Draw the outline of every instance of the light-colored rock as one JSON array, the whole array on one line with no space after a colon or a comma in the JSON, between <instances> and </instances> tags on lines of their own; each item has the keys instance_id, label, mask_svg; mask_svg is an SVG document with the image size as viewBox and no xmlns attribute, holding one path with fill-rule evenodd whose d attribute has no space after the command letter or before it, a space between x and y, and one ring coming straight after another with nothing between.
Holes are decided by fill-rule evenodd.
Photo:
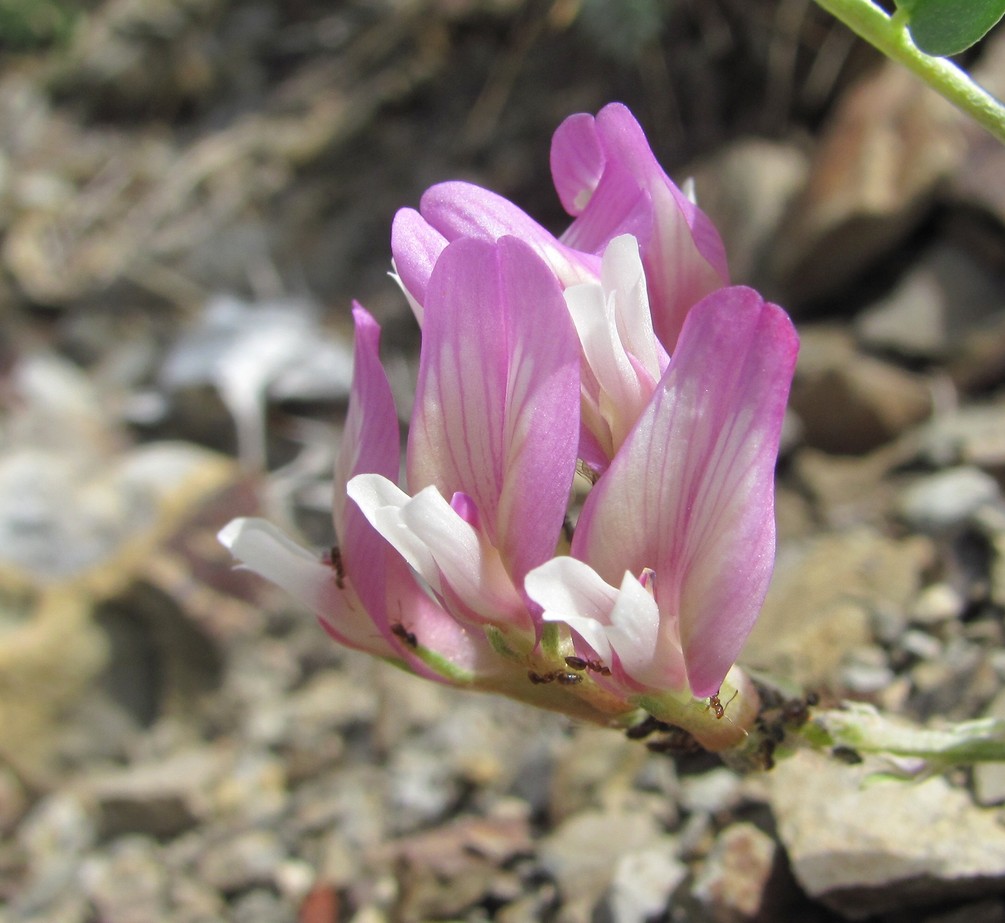
<instances>
[{"instance_id":1,"label":"light-colored rock","mask_svg":"<svg viewBox=\"0 0 1005 923\"><path fill-rule=\"evenodd\" d=\"M1005 402L998 402L966 406L952 412L936 415L923 429L921 436L920 456L925 461L939 468L955 465L972 465L991 471L1005 471Z\"/></svg>"},{"instance_id":2,"label":"light-colored rock","mask_svg":"<svg viewBox=\"0 0 1005 923\"><path fill-rule=\"evenodd\" d=\"M805 495L809 498L817 521L835 530L868 523L882 528L896 499L896 490L887 475L905 455L899 441L885 445L863 456L833 455L806 446L793 459L792 470Z\"/></svg>"},{"instance_id":3,"label":"light-colored rock","mask_svg":"<svg viewBox=\"0 0 1005 923\"><path fill-rule=\"evenodd\" d=\"M780 143L757 138L745 138L734 142L697 166L693 172L698 202L720 231L729 257L731 277L736 284L749 284L759 288L770 281L768 277L769 253L777 236L779 227L794 196L805 183L808 170L808 159L804 150L792 144Z\"/></svg>"},{"instance_id":4,"label":"light-colored rock","mask_svg":"<svg viewBox=\"0 0 1005 923\"><path fill-rule=\"evenodd\" d=\"M161 859L156 841L143 836L131 836L117 840L107 855L89 858L81 867L80 882L101 918L113 921L137 921L171 916L168 901L168 873Z\"/></svg>"},{"instance_id":5,"label":"light-colored rock","mask_svg":"<svg viewBox=\"0 0 1005 923\"><path fill-rule=\"evenodd\" d=\"M704 812L712 814L733 809L739 804L743 797L743 779L733 771L724 767L719 767L705 773L682 777L680 781L680 799L682 807L691 812Z\"/></svg>"},{"instance_id":6,"label":"light-colored rock","mask_svg":"<svg viewBox=\"0 0 1005 923\"><path fill-rule=\"evenodd\" d=\"M877 612L904 613L921 585L923 572L933 558L929 540L913 537L901 540L890 539L870 528L863 527L781 547L777 560L774 577L762 613L741 658L744 663L808 687L835 682L840 666L851 653L871 643L873 618Z\"/></svg>"},{"instance_id":7,"label":"light-colored rock","mask_svg":"<svg viewBox=\"0 0 1005 923\"><path fill-rule=\"evenodd\" d=\"M740 923L744 921L767 921L774 920L780 896L772 885L778 876L778 845L771 837L752 824L743 822L728 826L718 837L695 881L692 894L699 900L715 923Z\"/></svg>"},{"instance_id":8,"label":"light-colored rock","mask_svg":"<svg viewBox=\"0 0 1005 923\"><path fill-rule=\"evenodd\" d=\"M820 754L804 751L780 762L771 776L771 805L794 873L807 894L855 920L875 914L998 893L1005 882L1005 830L998 821L998 812L975 807L968 794L939 777L917 783L868 780L876 765L849 766Z\"/></svg>"},{"instance_id":9,"label":"light-colored rock","mask_svg":"<svg viewBox=\"0 0 1005 923\"><path fill-rule=\"evenodd\" d=\"M215 789L226 779L233 764L233 756L225 751L208 747L199 747L180 752L162 760L94 774L83 785L83 790L98 806L101 830L106 835L135 832L156 836L174 836L207 818L214 809Z\"/></svg>"},{"instance_id":10,"label":"light-colored rock","mask_svg":"<svg viewBox=\"0 0 1005 923\"><path fill-rule=\"evenodd\" d=\"M918 261L888 296L865 311L856 319L855 330L860 340L869 347L910 357L928 360L946 359L967 350L969 337L985 336L994 327L1004 305L1000 281L977 263L972 253L952 244L943 244L920 256Z\"/></svg>"},{"instance_id":11,"label":"light-colored rock","mask_svg":"<svg viewBox=\"0 0 1005 923\"><path fill-rule=\"evenodd\" d=\"M568 918L589 919L593 909L611 884L619 859L626 854L655 847L663 836L658 823L648 812L597 811L589 810L570 817L540 842L539 859L542 866L555 880L567 904L566 912L575 915Z\"/></svg>"},{"instance_id":12,"label":"light-colored rock","mask_svg":"<svg viewBox=\"0 0 1005 923\"><path fill-rule=\"evenodd\" d=\"M952 532L964 526L982 507L997 503L1001 497L1001 489L994 477L979 469L969 465L941 471L917 480L901 493L898 510L905 522L915 530L934 533Z\"/></svg>"},{"instance_id":13,"label":"light-colored rock","mask_svg":"<svg viewBox=\"0 0 1005 923\"><path fill-rule=\"evenodd\" d=\"M925 587L911 604L908 614L911 622L925 626L933 625L958 618L964 610L965 601L958 589L945 582L939 582Z\"/></svg>"},{"instance_id":14,"label":"light-colored rock","mask_svg":"<svg viewBox=\"0 0 1005 923\"><path fill-rule=\"evenodd\" d=\"M258 886L278 885L276 878L286 859L286 854L282 844L275 834L267 830L253 829L209 844L198 864L198 873L200 878L222 893L230 893L246 890Z\"/></svg>"},{"instance_id":15,"label":"light-colored rock","mask_svg":"<svg viewBox=\"0 0 1005 923\"><path fill-rule=\"evenodd\" d=\"M679 859L679 844L672 837L664 837L658 842L646 848L625 854L617 861L610 887L605 899L605 905L611 920L621 923L642 923L662 916L674 893L689 873L688 866Z\"/></svg>"}]
</instances>

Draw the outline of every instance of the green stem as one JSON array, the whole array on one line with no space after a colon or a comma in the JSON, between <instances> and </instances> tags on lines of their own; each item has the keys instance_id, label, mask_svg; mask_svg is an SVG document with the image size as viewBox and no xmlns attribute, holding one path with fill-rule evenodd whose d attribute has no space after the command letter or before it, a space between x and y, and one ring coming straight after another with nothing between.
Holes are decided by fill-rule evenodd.
<instances>
[{"instance_id":1,"label":"green stem","mask_svg":"<svg viewBox=\"0 0 1005 923\"><path fill-rule=\"evenodd\" d=\"M916 727L885 715L868 705L849 703L844 709L815 711L813 720L796 734L812 745L819 747L845 747L862 754L870 753L925 761L928 771L940 771L957 766L965 766L977 763L1005 761L1005 721L991 718L973 720L940 729Z\"/></svg>"},{"instance_id":2,"label":"green stem","mask_svg":"<svg viewBox=\"0 0 1005 923\"><path fill-rule=\"evenodd\" d=\"M969 75L947 59L926 55L915 46L906 27L906 18L900 11L892 17L870 0L815 0L818 4L887 56L910 69L961 110L969 115L1005 144L1005 105L974 82Z\"/></svg>"}]
</instances>

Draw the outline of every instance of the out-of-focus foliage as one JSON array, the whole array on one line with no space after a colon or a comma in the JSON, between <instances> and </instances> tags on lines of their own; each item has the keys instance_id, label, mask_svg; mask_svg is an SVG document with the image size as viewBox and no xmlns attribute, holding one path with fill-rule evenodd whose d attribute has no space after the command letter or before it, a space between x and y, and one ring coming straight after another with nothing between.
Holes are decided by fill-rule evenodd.
<instances>
[{"instance_id":1,"label":"out-of-focus foliage","mask_svg":"<svg viewBox=\"0 0 1005 923\"><path fill-rule=\"evenodd\" d=\"M1005 0L897 0L898 6L908 14L911 37L920 50L930 55L944 56L957 54L975 44L1000 21L1005 13Z\"/></svg>"},{"instance_id":2,"label":"out-of-focus foliage","mask_svg":"<svg viewBox=\"0 0 1005 923\"><path fill-rule=\"evenodd\" d=\"M70 35L80 10L80 4L62 0L0 0L0 50L28 50L65 41Z\"/></svg>"}]
</instances>

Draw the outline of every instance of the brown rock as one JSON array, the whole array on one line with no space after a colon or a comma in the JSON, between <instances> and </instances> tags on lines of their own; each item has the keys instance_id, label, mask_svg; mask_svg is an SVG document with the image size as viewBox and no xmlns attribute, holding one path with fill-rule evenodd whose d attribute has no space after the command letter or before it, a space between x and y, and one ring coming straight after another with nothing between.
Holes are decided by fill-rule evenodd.
<instances>
[{"instance_id":1,"label":"brown rock","mask_svg":"<svg viewBox=\"0 0 1005 923\"><path fill-rule=\"evenodd\" d=\"M930 415L932 408L932 398L929 387L924 380L893 365L857 352L850 337L836 328L819 327L803 331L799 361L790 403L804 424L804 443L834 453L864 453L890 440Z\"/></svg>"},{"instance_id":2,"label":"brown rock","mask_svg":"<svg viewBox=\"0 0 1005 923\"><path fill-rule=\"evenodd\" d=\"M900 65L888 61L851 88L840 102L825 131L811 163L807 186L795 205L775 249L777 274L791 297L801 300L814 298L845 285L848 279L892 248L919 221L933 201L937 184L954 171L967 150L960 126L967 120L953 106Z\"/></svg>"}]
</instances>

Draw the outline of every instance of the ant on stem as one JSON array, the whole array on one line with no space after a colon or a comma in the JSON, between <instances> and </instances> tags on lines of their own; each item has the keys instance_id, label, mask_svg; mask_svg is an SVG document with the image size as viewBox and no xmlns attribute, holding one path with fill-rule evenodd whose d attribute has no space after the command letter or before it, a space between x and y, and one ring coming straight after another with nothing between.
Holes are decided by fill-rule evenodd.
<instances>
[{"instance_id":1,"label":"ant on stem","mask_svg":"<svg viewBox=\"0 0 1005 923\"><path fill-rule=\"evenodd\" d=\"M560 670L556 670L548 673L542 674L532 671L528 671L528 678L532 684L537 685L546 684L557 681L561 685L569 686L578 684L582 682L583 678L580 674L565 672Z\"/></svg>"},{"instance_id":2,"label":"ant on stem","mask_svg":"<svg viewBox=\"0 0 1005 923\"><path fill-rule=\"evenodd\" d=\"M603 676L611 676L611 670L598 659L586 659L575 656L564 657L566 663L571 669L580 671L589 670L597 673Z\"/></svg>"},{"instance_id":3,"label":"ant on stem","mask_svg":"<svg viewBox=\"0 0 1005 923\"><path fill-rule=\"evenodd\" d=\"M709 697L708 708L711 708L717 720L722 720L725 716L725 711L729 704L736 698L738 691L734 691L733 695L724 705L720 700L717 692Z\"/></svg>"}]
</instances>

